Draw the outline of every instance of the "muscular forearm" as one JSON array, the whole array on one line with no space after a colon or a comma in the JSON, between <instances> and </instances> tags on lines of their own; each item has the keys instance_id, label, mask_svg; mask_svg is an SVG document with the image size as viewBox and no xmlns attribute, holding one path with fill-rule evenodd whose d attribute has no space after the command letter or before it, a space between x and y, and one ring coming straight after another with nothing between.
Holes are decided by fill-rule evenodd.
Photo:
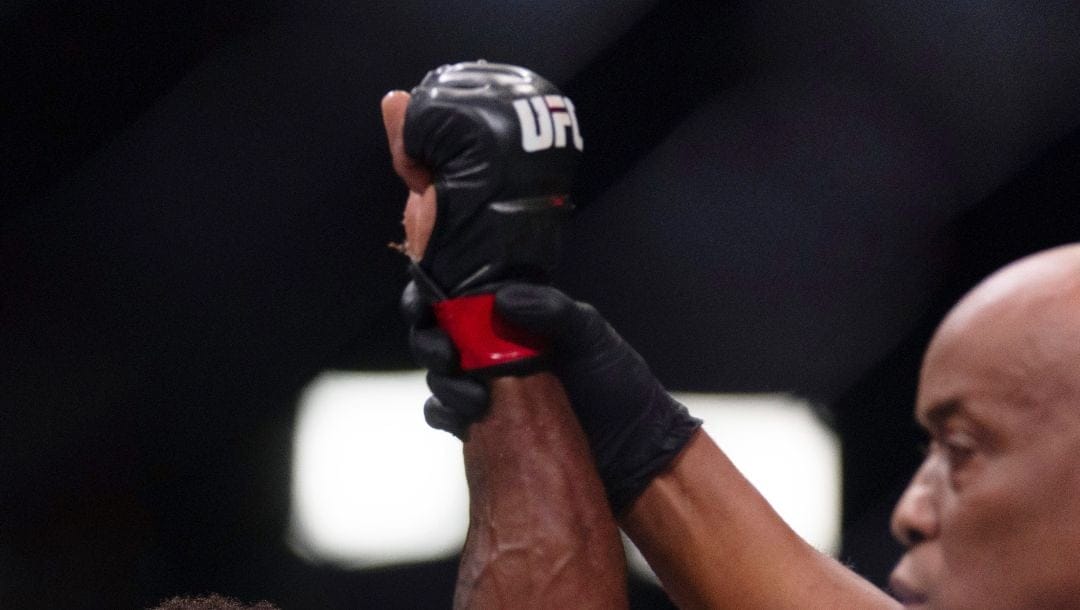
<instances>
[{"instance_id":1,"label":"muscular forearm","mask_svg":"<svg viewBox=\"0 0 1080 610\"><path fill-rule=\"evenodd\" d=\"M391 92L381 105L395 170L411 189L403 220L407 241L400 248L412 258L413 291L406 289L406 311L414 311L412 341L431 333L423 319L432 313L457 347L435 339L435 349L414 349L419 360L455 360L453 370L492 372L493 365L525 372L542 346L509 326L491 312L487 291L506 282L528 279L541 283L554 270L573 172L583 147L572 104L547 80L519 66L481 62L445 65L428 73L412 93ZM528 608L541 607L618 608L626 605L624 566L618 532L581 429L572 414L561 383L551 374L540 373L523 377L505 376L491 379L488 415L468 428L464 454L470 494L470 525L455 595L455 608ZM539 150L524 142L525 121L534 122L529 103L551 106L566 123L548 116L558 137ZM437 400L424 406L429 422L460 435L465 429L438 417Z\"/></svg>"},{"instance_id":2,"label":"muscular forearm","mask_svg":"<svg viewBox=\"0 0 1080 610\"><path fill-rule=\"evenodd\" d=\"M617 608L626 606L624 562L618 532L591 460L587 444L557 380L547 373L524 377L501 377L491 381L491 408L487 416L470 427L464 449L471 500L469 536L463 556L455 602L457 608Z\"/></svg>"},{"instance_id":3,"label":"muscular forearm","mask_svg":"<svg viewBox=\"0 0 1080 610\"><path fill-rule=\"evenodd\" d=\"M698 431L668 470L655 478L622 518L622 524L660 578L672 599L682 608L768 608L772 609L899 608L897 602L834 560L816 551L793 532L704 432Z\"/></svg>"}]
</instances>

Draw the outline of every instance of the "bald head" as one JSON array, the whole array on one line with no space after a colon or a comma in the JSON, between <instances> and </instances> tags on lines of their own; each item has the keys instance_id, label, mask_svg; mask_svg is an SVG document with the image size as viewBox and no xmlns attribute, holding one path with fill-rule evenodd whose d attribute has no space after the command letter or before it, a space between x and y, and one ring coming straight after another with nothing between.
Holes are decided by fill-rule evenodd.
<instances>
[{"instance_id":1,"label":"bald head","mask_svg":"<svg viewBox=\"0 0 1080 610\"><path fill-rule=\"evenodd\" d=\"M1031 397L1047 399L1070 388L1080 397L1080 244L1072 244L1040 252L1010 264L988 277L965 296L949 313L936 332L925 357L923 376L935 369L942 359L958 357L990 365L999 374L1005 374L1022 384L1015 390ZM1068 402L1080 416L1080 404Z\"/></svg>"},{"instance_id":2,"label":"bald head","mask_svg":"<svg viewBox=\"0 0 1080 610\"><path fill-rule=\"evenodd\" d=\"M1069 326L1076 326L1080 316L1080 244L1070 244L1037 253L1019 260L994 273L969 292L951 311L939 329L938 334L960 330L966 326L993 321L985 319L1004 316L1010 319L1032 317L1041 318L1057 313L1071 314L1062 319L1054 318L1048 319Z\"/></svg>"},{"instance_id":3,"label":"bald head","mask_svg":"<svg viewBox=\"0 0 1080 610\"><path fill-rule=\"evenodd\" d=\"M893 532L909 549L894 572L893 585L933 608L1024 608L1073 607L1080 596L1080 497L1080 243L1041 252L1011 264L984 280L955 306L935 333L923 362L915 414L931 438L930 450L893 514Z\"/></svg>"}]
</instances>

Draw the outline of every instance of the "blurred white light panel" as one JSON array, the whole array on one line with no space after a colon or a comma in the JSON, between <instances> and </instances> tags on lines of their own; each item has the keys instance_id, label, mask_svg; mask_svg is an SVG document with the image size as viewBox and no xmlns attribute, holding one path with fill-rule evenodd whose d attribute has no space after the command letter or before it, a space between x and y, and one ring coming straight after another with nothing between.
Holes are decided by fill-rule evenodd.
<instances>
[{"instance_id":1,"label":"blurred white light panel","mask_svg":"<svg viewBox=\"0 0 1080 610\"><path fill-rule=\"evenodd\" d=\"M468 499L459 441L446 433L429 429L423 419L421 406L428 395L422 372L408 373L324 373L311 384L302 397L294 450L291 546L304 557L345 567L363 567L431 560L451 555L461 550L467 526ZM725 395L679 394L678 398L703 421L708 432L795 531L823 552L833 553L838 546L840 521L840 446L835 436L802 401L783 395ZM628 550L633 569L652 577L639 554L630 546Z\"/></svg>"},{"instance_id":2,"label":"blurred white light panel","mask_svg":"<svg viewBox=\"0 0 1080 610\"><path fill-rule=\"evenodd\" d=\"M310 384L302 397L294 446L290 543L297 553L312 560L347 567L365 567L430 560L458 553L464 541L468 515L468 501L460 441L450 435L427 427L421 409L429 393L422 372L401 373L325 373Z\"/></svg>"}]
</instances>

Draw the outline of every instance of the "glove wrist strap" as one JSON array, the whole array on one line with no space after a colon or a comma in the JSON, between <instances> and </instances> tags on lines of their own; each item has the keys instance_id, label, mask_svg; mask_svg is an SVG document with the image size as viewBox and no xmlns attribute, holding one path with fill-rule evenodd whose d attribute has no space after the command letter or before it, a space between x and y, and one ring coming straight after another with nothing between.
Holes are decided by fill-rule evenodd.
<instances>
[{"instance_id":1,"label":"glove wrist strap","mask_svg":"<svg viewBox=\"0 0 1080 610\"><path fill-rule=\"evenodd\" d=\"M461 369L466 372L475 372L535 358L541 355L545 347L543 339L532 336L504 322L494 311L494 294L486 293L441 300L433 304L433 311L440 327L447 332L459 352Z\"/></svg>"}]
</instances>

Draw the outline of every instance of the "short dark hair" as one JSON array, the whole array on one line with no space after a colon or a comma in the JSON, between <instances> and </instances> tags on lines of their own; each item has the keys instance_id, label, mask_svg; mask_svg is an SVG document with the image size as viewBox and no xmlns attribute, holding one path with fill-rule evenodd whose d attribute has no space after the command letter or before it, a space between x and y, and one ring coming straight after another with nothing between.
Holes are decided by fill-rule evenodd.
<instances>
[{"instance_id":1,"label":"short dark hair","mask_svg":"<svg viewBox=\"0 0 1080 610\"><path fill-rule=\"evenodd\" d=\"M196 596L176 596L165 600L151 610L281 610L276 606L265 600L256 602L252 604L246 604L236 599L214 593Z\"/></svg>"}]
</instances>

